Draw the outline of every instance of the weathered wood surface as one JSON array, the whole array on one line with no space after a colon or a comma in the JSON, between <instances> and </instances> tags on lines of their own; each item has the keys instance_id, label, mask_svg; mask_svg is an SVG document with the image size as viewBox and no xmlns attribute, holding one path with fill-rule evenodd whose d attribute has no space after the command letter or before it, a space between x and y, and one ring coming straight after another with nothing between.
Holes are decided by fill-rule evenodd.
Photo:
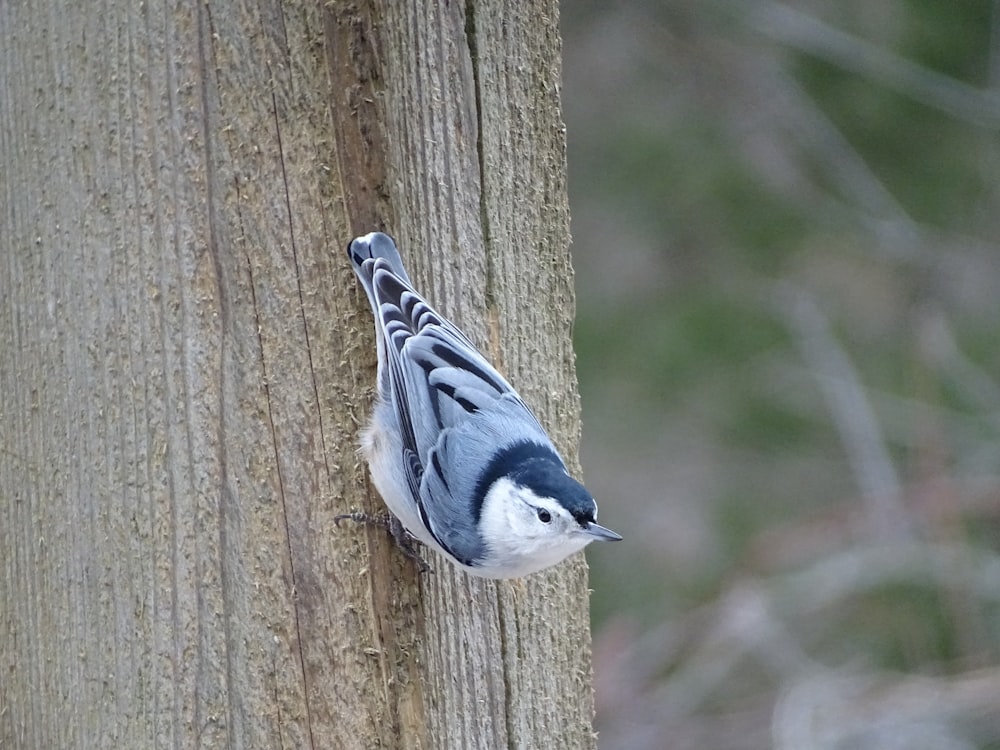
<instances>
[{"instance_id":1,"label":"weathered wood surface","mask_svg":"<svg viewBox=\"0 0 1000 750\"><path fill-rule=\"evenodd\" d=\"M327 748L592 747L587 575L581 559L525 581L497 583L466 577L433 557L436 573L420 578L378 531L333 527L332 516L351 508L379 508L355 453L357 431L367 414L375 368L371 321L342 250L351 235L381 227L396 235L416 283L493 355L572 457L579 425L570 332L573 315L556 4L495 0L467 3L123 3L112 0L98 7L47 2L0 4L0 556L0 747L320 747Z\"/></svg>"}]
</instances>

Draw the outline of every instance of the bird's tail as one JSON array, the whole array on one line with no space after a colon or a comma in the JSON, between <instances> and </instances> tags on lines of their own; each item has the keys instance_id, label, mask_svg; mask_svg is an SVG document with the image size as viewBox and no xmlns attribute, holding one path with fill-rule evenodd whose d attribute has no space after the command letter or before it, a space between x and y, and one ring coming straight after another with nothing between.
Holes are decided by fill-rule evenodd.
<instances>
[{"instance_id":1,"label":"bird's tail","mask_svg":"<svg viewBox=\"0 0 1000 750\"><path fill-rule=\"evenodd\" d=\"M391 391L390 368L386 366L389 354L386 348L386 322L387 316L398 322L406 317L401 315L401 297L406 290L414 293L397 248L392 238L383 233L373 232L350 241L347 251L354 270L366 293L373 311L378 351L378 389L382 399L389 399ZM400 333L405 340L407 335L405 327Z\"/></svg>"},{"instance_id":2,"label":"bird's tail","mask_svg":"<svg viewBox=\"0 0 1000 750\"><path fill-rule=\"evenodd\" d=\"M393 274L402 280L408 286L413 287L404 267L398 250L392 238L382 232L373 232L366 235L358 237L352 240L347 249L353 268L374 306L375 300L373 285L373 277L375 269L375 261L380 259L386 262Z\"/></svg>"}]
</instances>

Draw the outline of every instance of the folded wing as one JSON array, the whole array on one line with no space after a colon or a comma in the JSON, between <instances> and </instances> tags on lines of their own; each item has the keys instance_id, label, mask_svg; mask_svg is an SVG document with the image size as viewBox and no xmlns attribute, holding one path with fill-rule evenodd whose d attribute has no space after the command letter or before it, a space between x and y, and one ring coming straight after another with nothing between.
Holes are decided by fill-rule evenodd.
<instances>
[{"instance_id":1,"label":"folded wing","mask_svg":"<svg viewBox=\"0 0 1000 750\"><path fill-rule=\"evenodd\" d=\"M476 497L477 474L491 453L501 446L505 434L536 435L540 443L549 444L549 440L533 415L511 386L484 358L466 336L436 311L383 260L373 260L372 286L387 352L388 378L401 431L406 477L424 522L440 544L466 564L473 564L484 552L477 528L482 497Z\"/></svg>"}]
</instances>

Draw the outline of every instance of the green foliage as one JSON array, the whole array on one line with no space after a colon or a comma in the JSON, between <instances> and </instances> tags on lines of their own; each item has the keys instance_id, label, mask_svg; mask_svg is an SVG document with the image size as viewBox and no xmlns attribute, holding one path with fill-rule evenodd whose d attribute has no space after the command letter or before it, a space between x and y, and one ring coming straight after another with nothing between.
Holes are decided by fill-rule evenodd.
<instances>
[{"instance_id":1,"label":"green foliage","mask_svg":"<svg viewBox=\"0 0 1000 750\"><path fill-rule=\"evenodd\" d=\"M728 376L725 369L751 360L788 339L771 317L761 310L748 310L744 302L723 296L721 289L699 284L668 300L640 299L607 311L600 317L590 315L591 311L585 307L581 309L575 333L575 343L578 355L584 360L613 362L615 366L630 373L633 383L644 390L638 396L654 404L669 401L671 394L695 387L709 379Z\"/></svg>"},{"instance_id":2,"label":"green foliage","mask_svg":"<svg viewBox=\"0 0 1000 750\"><path fill-rule=\"evenodd\" d=\"M602 518L625 535L625 543L591 552L596 639L624 622L648 651L618 654L648 680L601 699L619 711L599 721L607 747L654 747L629 730L666 715L656 737L673 737L674 747L763 747L778 743L787 699L819 674L842 720L801 717L831 747L880 747L883 727L896 727L902 739L915 717L957 747L1000 747L1000 726L971 721L991 700L956 688L973 664L988 670L1000 691L1000 622L995 591L973 585L1000 563L1000 484L1000 205L1000 111L991 74L995 3L916 0L796 5L678 0L664 4L566 4L566 98L579 312L575 337L584 405L585 465L602 467L588 482L602 498ZM899 488L892 532L881 538L871 476ZM893 713L910 698L910 676L935 679L942 699L914 713ZM827 333L805 326L795 299L809 300ZM864 431L880 450L858 454ZM593 57L606 44L608 65Z\"/></svg>"}]
</instances>

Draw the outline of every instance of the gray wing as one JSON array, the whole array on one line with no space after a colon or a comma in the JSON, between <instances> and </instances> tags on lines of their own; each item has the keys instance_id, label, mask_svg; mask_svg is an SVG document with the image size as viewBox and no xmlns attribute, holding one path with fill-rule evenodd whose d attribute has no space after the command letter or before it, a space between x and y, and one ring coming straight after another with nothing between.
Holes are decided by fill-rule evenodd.
<instances>
[{"instance_id":1,"label":"gray wing","mask_svg":"<svg viewBox=\"0 0 1000 750\"><path fill-rule=\"evenodd\" d=\"M507 381L485 359L463 333L431 307L408 283L395 275L387 264L377 261L372 276L374 294L378 304L379 321L385 336L389 384L402 438L404 472L423 521L439 543L461 561L472 565L484 552L477 528L481 498L477 496L477 485L483 466L498 446L513 439L528 438L549 446L549 440L533 415Z\"/></svg>"}]
</instances>

